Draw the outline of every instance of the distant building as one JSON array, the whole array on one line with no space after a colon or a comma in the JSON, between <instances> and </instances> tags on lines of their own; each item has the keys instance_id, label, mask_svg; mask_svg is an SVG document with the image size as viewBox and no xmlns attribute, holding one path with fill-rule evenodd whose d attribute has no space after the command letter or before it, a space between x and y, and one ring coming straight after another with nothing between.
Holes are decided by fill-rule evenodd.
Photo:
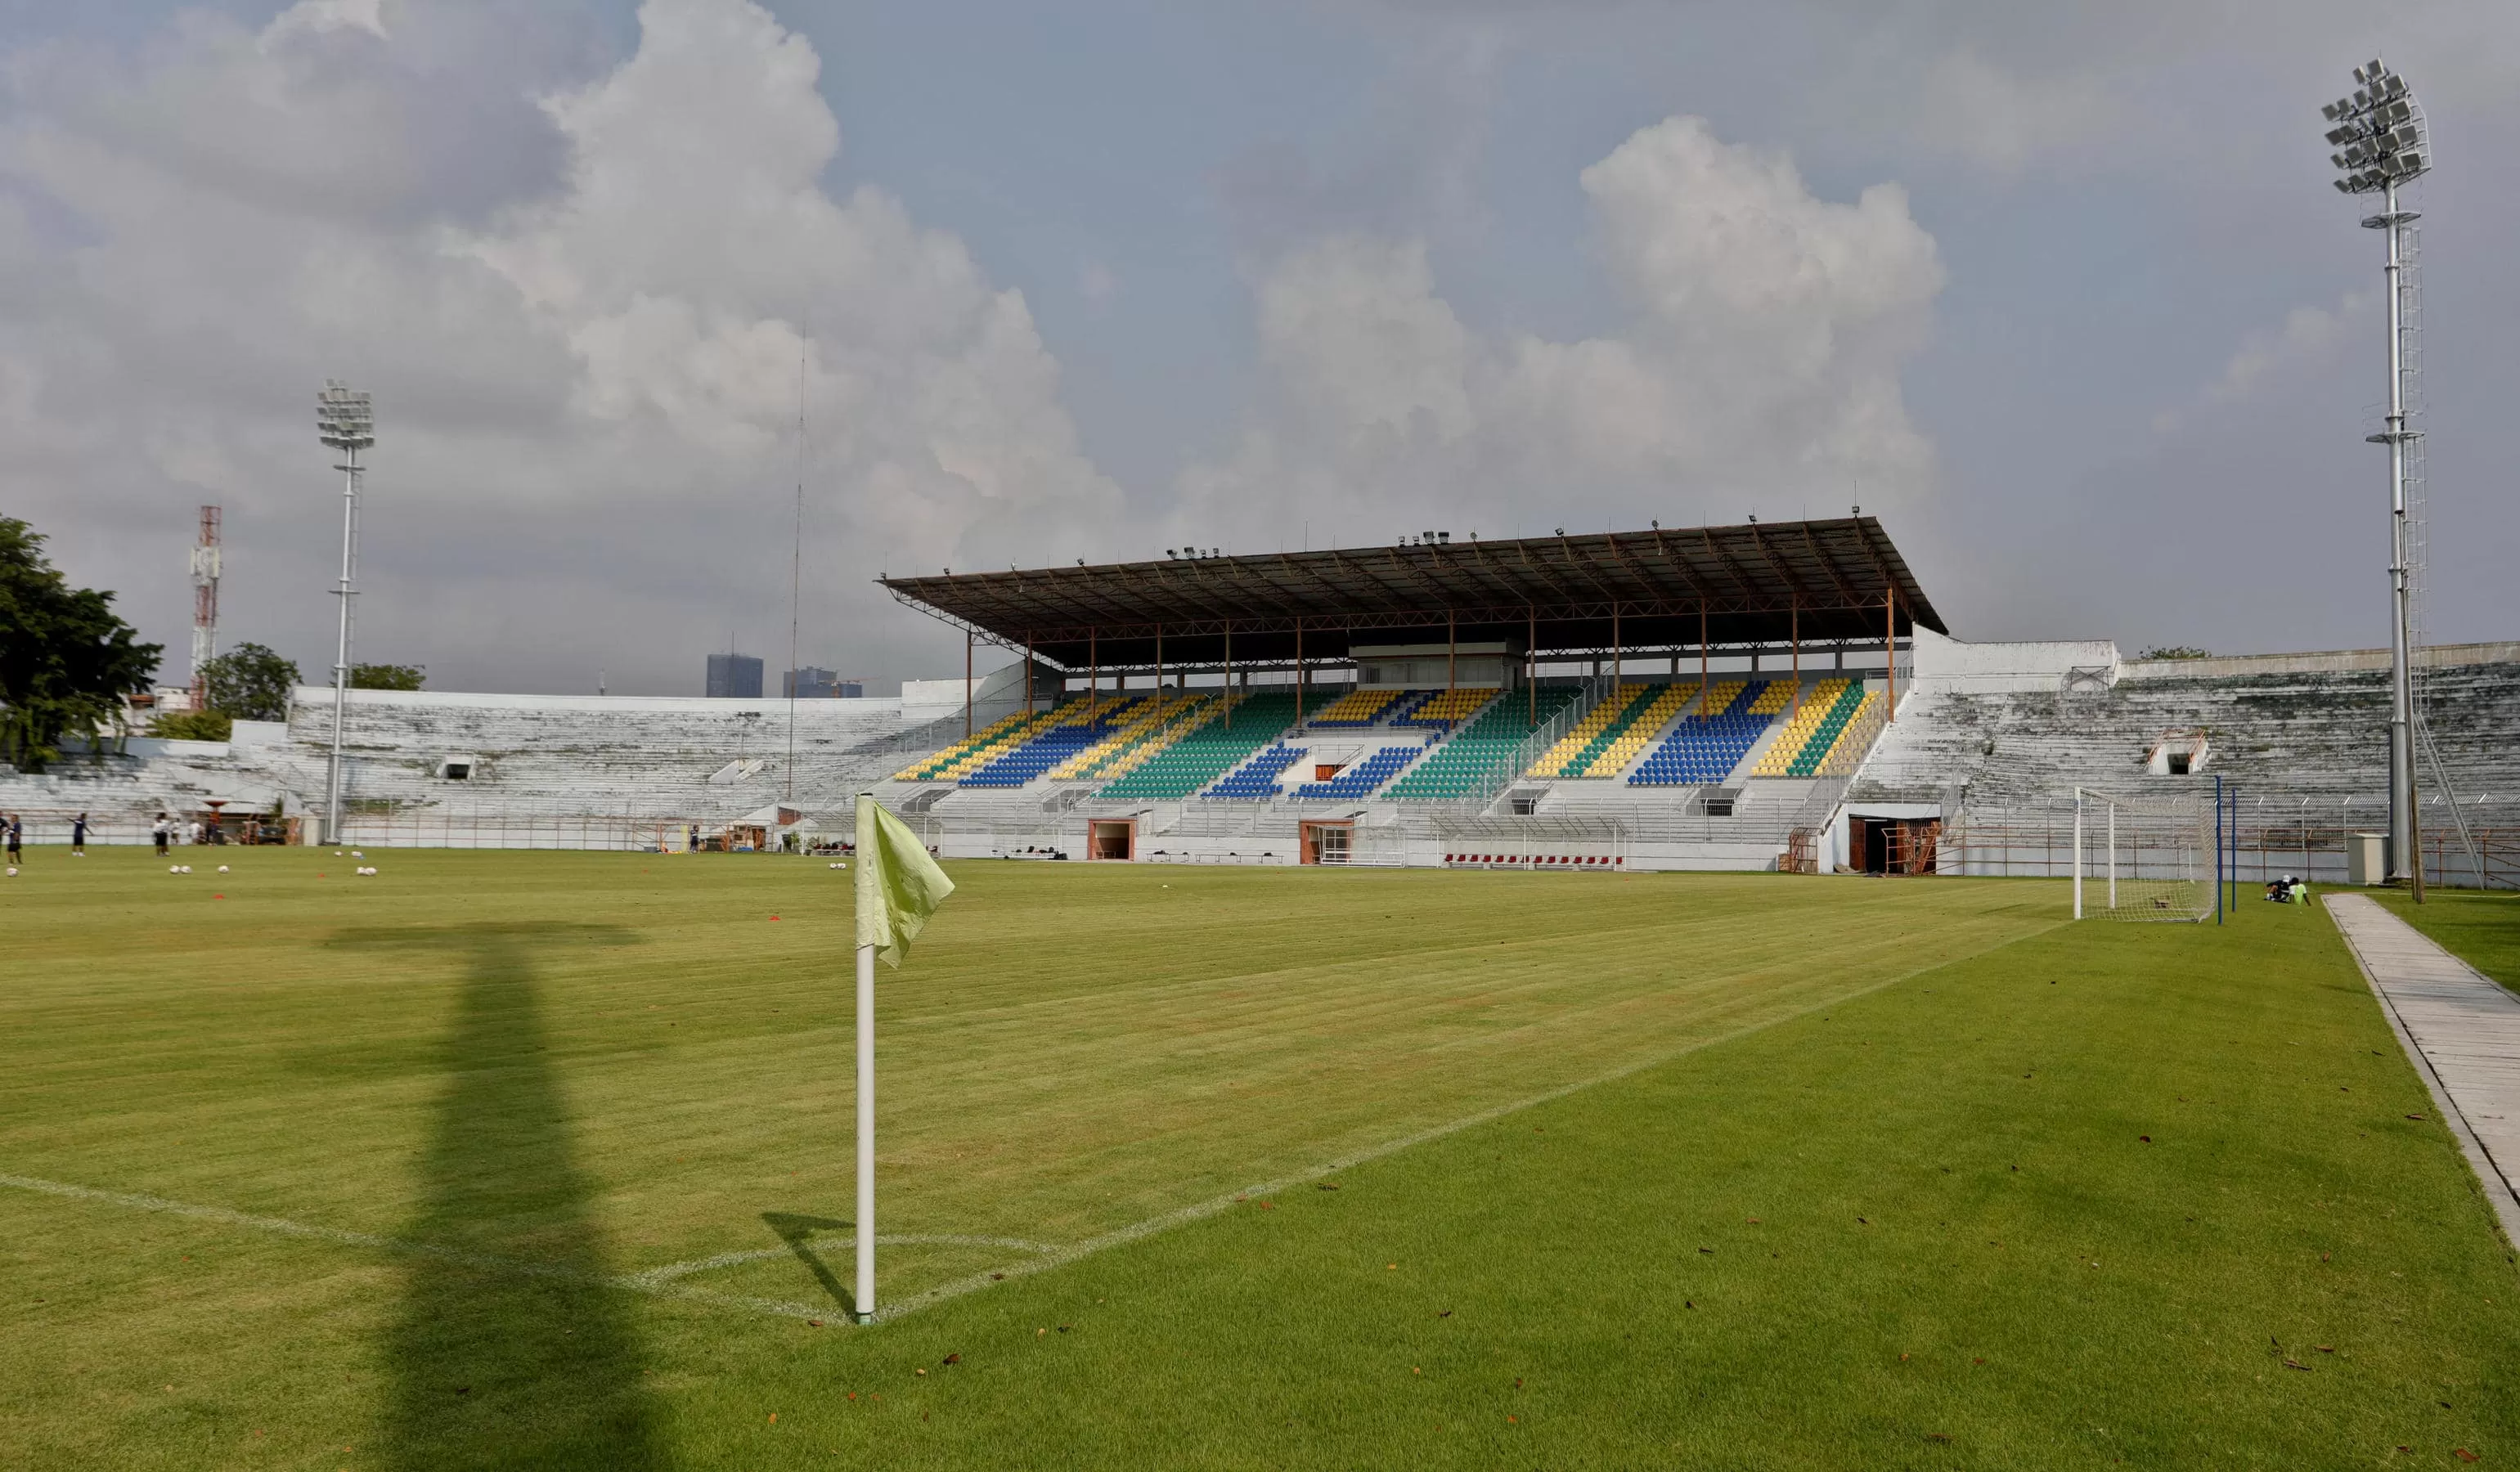
<instances>
[{"instance_id":1,"label":"distant building","mask_svg":"<svg viewBox=\"0 0 2520 1472\"><path fill-rule=\"evenodd\" d=\"M783 679L783 697L807 698L862 698L864 694L863 681L842 680L832 671L811 666L788 672Z\"/></svg>"},{"instance_id":2,"label":"distant building","mask_svg":"<svg viewBox=\"0 0 2520 1472\"><path fill-rule=\"evenodd\" d=\"M707 656L706 696L713 698L762 698L764 662L758 657L732 652Z\"/></svg>"}]
</instances>

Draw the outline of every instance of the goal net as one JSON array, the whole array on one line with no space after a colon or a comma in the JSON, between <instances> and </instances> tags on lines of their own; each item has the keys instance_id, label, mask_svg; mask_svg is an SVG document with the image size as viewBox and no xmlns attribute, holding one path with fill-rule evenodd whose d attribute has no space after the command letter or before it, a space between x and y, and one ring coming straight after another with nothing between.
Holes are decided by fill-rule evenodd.
<instances>
[{"instance_id":1,"label":"goal net","mask_svg":"<svg viewBox=\"0 0 2520 1472\"><path fill-rule=\"evenodd\" d=\"M2078 788L2075 793L2074 917L2200 922L2214 914L2216 879L2214 815L2208 799L2179 794L2134 796Z\"/></svg>"}]
</instances>

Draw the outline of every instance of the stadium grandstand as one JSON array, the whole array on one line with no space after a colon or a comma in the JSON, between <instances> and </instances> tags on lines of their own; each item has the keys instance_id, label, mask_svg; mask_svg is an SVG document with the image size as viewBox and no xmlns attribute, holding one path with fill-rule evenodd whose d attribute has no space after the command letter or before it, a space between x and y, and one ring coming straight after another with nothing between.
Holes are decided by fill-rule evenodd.
<instances>
[{"instance_id":1,"label":"stadium grandstand","mask_svg":"<svg viewBox=\"0 0 2520 1472\"><path fill-rule=\"evenodd\" d=\"M851 794L872 788L945 855L1175 863L1395 865L1578 870L1755 869L2063 874L2077 785L2166 798L2233 792L2242 870L2343 879L2352 835L2385 826L2387 661L2384 650L2169 661L2125 658L2113 643L1969 644L1953 639L1877 519L1853 518L1492 541L1418 536L1395 546L882 580L892 596L962 630L970 647L1003 647L1015 660L985 676L907 683L900 698L795 701L781 701L355 691L349 699L344 842L383 845L780 848L843 842ZM0 773L0 798L40 838L85 810L101 841L143 841L158 810L234 836L318 838L332 691L303 688L284 723L240 723L230 742L130 741L40 776ZM2443 883L2520 881L2520 757L2493 735L2520 724L2520 645L2422 649L2419 704L2460 716L2424 723L2422 838L2428 870Z\"/></svg>"}]
</instances>

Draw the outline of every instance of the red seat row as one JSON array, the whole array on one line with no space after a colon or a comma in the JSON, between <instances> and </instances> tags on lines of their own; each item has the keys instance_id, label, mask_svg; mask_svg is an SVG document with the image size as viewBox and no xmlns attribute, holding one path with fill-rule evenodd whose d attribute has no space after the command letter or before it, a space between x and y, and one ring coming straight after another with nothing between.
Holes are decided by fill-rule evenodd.
<instances>
[{"instance_id":1,"label":"red seat row","mask_svg":"<svg viewBox=\"0 0 2520 1472\"><path fill-rule=\"evenodd\" d=\"M1624 865L1624 857L1449 854L1445 856L1446 865L1528 865L1534 867L1619 867Z\"/></svg>"}]
</instances>

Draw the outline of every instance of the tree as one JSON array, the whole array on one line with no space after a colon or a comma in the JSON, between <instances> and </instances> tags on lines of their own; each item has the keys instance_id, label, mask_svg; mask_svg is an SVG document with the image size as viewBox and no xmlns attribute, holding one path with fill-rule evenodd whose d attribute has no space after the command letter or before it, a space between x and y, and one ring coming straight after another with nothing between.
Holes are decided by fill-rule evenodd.
<instances>
[{"instance_id":1,"label":"tree","mask_svg":"<svg viewBox=\"0 0 2520 1472\"><path fill-rule=\"evenodd\" d=\"M2145 648L2138 653L2138 658L2145 660L2193 660L2213 657L2210 651L2202 647L2183 646L2165 646Z\"/></svg>"},{"instance_id":2,"label":"tree","mask_svg":"<svg viewBox=\"0 0 2520 1472\"><path fill-rule=\"evenodd\" d=\"M414 691L421 690L425 682L425 666L414 665L353 663L349 687L356 689Z\"/></svg>"},{"instance_id":3,"label":"tree","mask_svg":"<svg viewBox=\"0 0 2520 1472\"><path fill-rule=\"evenodd\" d=\"M136 632L112 611L112 593L71 588L43 555L44 538L22 520L0 516L0 758L25 772L39 772L60 755L59 742L73 735L94 741L106 728L119 720L123 697L148 691L163 647L136 642Z\"/></svg>"},{"instance_id":4,"label":"tree","mask_svg":"<svg viewBox=\"0 0 2520 1472\"><path fill-rule=\"evenodd\" d=\"M148 730L150 736L160 738L216 741L230 740L233 735L233 718L215 709L166 713L154 718Z\"/></svg>"},{"instance_id":5,"label":"tree","mask_svg":"<svg viewBox=\"0 0 2520 1472\"><path fill-rule=\"evenodd\" d=\"M297 665L258 643L244 642L208 661L202 669L207 691L207 707L234 719L264 721L286 720L290 693L300 678Z\"/></svg>"}]
</instances>

